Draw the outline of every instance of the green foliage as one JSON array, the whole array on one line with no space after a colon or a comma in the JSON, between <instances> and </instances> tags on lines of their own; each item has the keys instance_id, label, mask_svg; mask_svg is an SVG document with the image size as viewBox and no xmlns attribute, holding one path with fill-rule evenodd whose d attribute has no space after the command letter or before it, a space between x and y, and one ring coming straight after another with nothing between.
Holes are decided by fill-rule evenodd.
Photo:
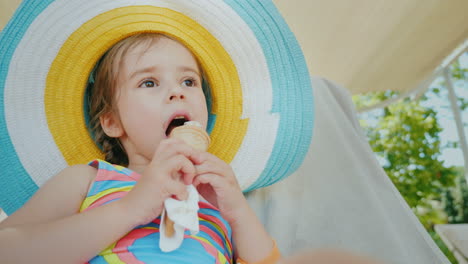
<instances>
[{"instance_id":1,"label":"green foliage","mask_svg":"<svg viewBox=\"0 0 468 264\"><path fill-rule=\"evenodd\" d=\"M441 128L437 121L437 114L433 109L422 106L419 100L412 100L408 98L384 108L376 117L375 125L363 124L371 146L376 154L384 161L383 168L401 193L407 202L413 209L425 226L429 228L434 224L444 222L444 215L435 207L436 201L442 201L443 190L454 185L454 169L445 167L440 159L441 149L439 135ZM380 101L399 95L394 92L381 92L367 95L363 98L355 98L356 103L363 105L363 100Z\"/></svg>"},{"instance_id":2,"label":"green foliage","mask_svg":"<svg viewBox=\"0 0 468 264\"><path fill-rule=\"evenodd\" d=\"M454 61L450 66L451 74L454 79L456 80L463 81L467 81L468 79L468 68L463 68L458 60Z\"/></svg>"},{"instance_id":3,"label":"green foliage","mask_svg":"<svg viewBox=\"0 0 468 264\"><path fill-rule=\"evenodd\" d=\"M464 177L464 168L462 167L455 168L457 176L455 185L445 190L443 200L444 211L446 212L448 219L448 223L456 224L457 223L468 223L468 186Z\"/></svg>"},{"instance_id":4,"label":"green foliage","mask_svg":"<svg viewBox=\"0 0 468 264\"><path fill-rule=\"evenodd\" d=\"M465 180L463 167L445 167L441 158L441 150L447 148L458 148L458 142L449 142L441 147L440 133L442 130L437 119L437 112L432 108L423 106L428 99L426 94L417 99L407 98L394 103L387 107L363 114L366 119L360 121L368 137L369 142L387 174L428 231L434 240L452 263L457 263L453 256L433 229L434 224L449 223L468 223L468 186ZM400 96L397 92L386 91L354 96L353 100L358 108L374 105L380 102ZM466 85L468 78L468 69L462 67L457 60L450 67L454 83ZM441 97L446 85L444 80L429 90L436 96ZM460 97L456 99L463 112L468 106L467 98Z\"/></svg>"}]
</instances>

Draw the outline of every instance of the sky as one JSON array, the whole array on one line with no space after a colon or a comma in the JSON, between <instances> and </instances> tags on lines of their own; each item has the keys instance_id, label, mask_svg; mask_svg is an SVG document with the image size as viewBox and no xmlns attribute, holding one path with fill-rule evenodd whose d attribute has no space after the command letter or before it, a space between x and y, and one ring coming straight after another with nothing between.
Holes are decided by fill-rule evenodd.
<instances>
[{"instance_id":1,"label":"sky","mask_svg":"<svg viewBox=\"0 0 468 264\"><path fill-rule=\"evenodd\" d=\"M459 142L459 138L455 122L453 117L453 113L449 103L448 92L446 89L441 89L441 97L431 96L431 93L427 93L429 100L425 102L424 106L432 106L438 113L438 120L443 130L440 135L442 145L446 144L449 141L454 141ZM447 166L455 165L456 166L463 166L463 154L461 148L454 149L447 149L443 150L441 159L444 160L444 164ZM468 100L468 81L465 81L454 82L456 96ZM465 138L468 140L468 109L465 109L461 114L463 123L465 124L464 129ZM458 59L463 68L468 68L468 52L464 52ZM435 80L431 86L438 86L443 79L441 76Z\"/></svg>"}]
</instances>

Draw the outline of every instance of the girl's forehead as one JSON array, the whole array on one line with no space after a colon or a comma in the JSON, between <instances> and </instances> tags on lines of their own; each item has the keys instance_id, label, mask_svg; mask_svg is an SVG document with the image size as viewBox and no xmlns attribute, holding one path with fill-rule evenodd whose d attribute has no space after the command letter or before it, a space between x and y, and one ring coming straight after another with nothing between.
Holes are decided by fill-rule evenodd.
<instances>
[{"instance_id":1,"label":"girl's forehead","mask_svg":"<svg viewBox=\"0 0 468 264\"><path fill-rule=\"evenodd\" d=\"M167 37L163 37L152 41L147 41L136 43L129 48L126 53L121 56L120 68L126 71L127 74L131 74L136 71L141 70L140 68L155 68L164 67L187 68L193 68L200 75L200 69L199 64L195 57L189 49L180 43Z\"/></svg>"},{"instance_id":2,"label":"girl's forehead","mask_svg":"<svg viewBox=\"0 0 468 264\"><path fill-rule=\"evenodd\" d=\"M137 57L152 53L153 54L163 55L167 53L177 53L177 54L186 52L191 53L185 46L178 42L167 37L163 36L158 36L160 37L155 37L134 42L129 46L124 55L137 56Z\"/></svg>"}]
</instances>

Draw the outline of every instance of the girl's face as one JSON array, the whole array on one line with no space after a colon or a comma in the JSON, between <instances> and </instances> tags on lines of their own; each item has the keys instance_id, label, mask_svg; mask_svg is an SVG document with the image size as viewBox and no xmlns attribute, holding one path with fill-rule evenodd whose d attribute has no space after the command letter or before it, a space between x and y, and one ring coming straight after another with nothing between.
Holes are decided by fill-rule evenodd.
<instances>
[{"instance_id":1,"label":"girl's face","mask_svg":"<svg viewBox=\"0 0 468 264\"><path fill-rule=\"evenodd\" d=\"M205 98L202 88L201 73L196 60L188 49L176 41L162 37L149 46L144 44L137 45L127 53L123 59L120 74L117 80L116 106L118 114L110 117L108 124L116 134L109 136L118 137L121 141L129 157L130 167L134 159L150 161L159 143L168 136L174 125L183 123L183 121L197 121L206 128L208 116Z\"/></svg>"}]
</instances>

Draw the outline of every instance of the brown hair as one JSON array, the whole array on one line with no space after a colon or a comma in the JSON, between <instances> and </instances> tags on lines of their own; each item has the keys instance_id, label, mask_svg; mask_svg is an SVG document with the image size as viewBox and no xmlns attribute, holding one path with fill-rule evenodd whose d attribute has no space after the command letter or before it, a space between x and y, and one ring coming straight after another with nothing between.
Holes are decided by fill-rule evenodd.
<instances>
[{"instance_id":1,"label":"brown hair","mask_svg":"<svg viewBox=\"0 0 468 264\"><path fill-rule=\"evenodd\" d=\"M108 137L101 126L100 117L106 114L111 113L118 114L116 107L117 91L117 79L123 63L123 60L130 49L140 44L146 44L148 49L154 43L163 37L167 37L165 35L153 33L144 33L131 36L122 40L109 49L98 62L93 76L95 81L90 91L89 98L89 109L90 123L89 125L95 141L102 149L105 155L105 160L110 163L128 166L128 156L123 146L118 138Z\"/></svg>"}]
</instances>

